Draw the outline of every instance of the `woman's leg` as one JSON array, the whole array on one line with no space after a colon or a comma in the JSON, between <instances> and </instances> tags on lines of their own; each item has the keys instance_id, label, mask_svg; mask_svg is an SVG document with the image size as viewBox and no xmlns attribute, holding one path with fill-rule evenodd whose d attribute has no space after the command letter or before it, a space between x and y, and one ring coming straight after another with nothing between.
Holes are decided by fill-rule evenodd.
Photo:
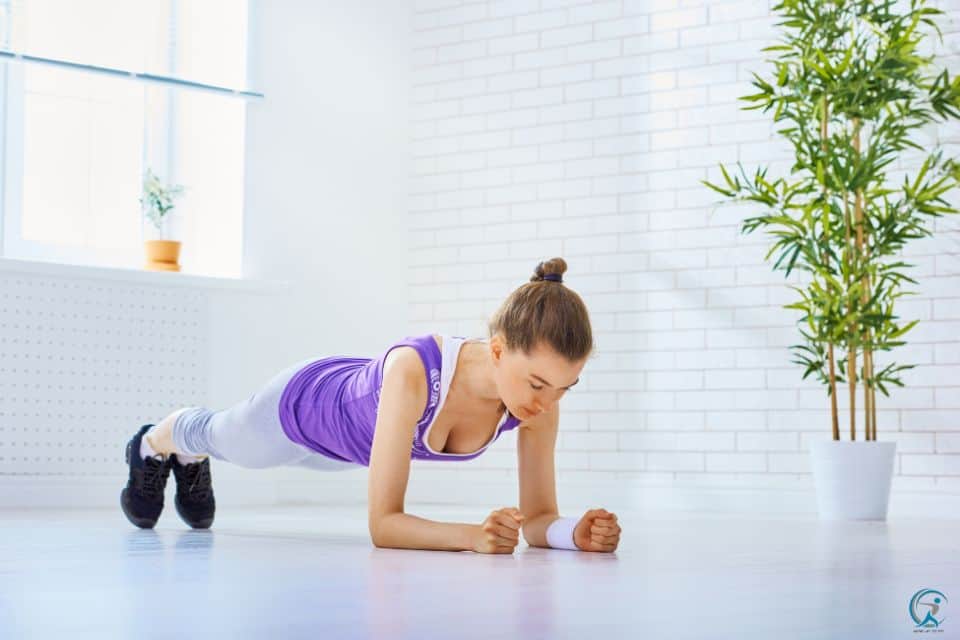
<instances>
[{"instance_id":1,"label":"woman's leg","mask_svg":"<svg viewBox=\"0 0 960 640\"><path fill-rule=\"evenodd\" d=\"M311 453L302 459L289 464L288 466L294 466L319 471L339 471L359 468L361 465L328 457L318 453Z\"/></svg>"},{"instance_id":2,"label":"woman's leg","mask_svg":"<svg viewBox=\"0 0 960 640\"><path fill-rule=\"evenodd\" d=\"M147 431L144 436L154 451L165 456L172 454L185 452L177 450L172 438L172 427L178 415L190 409L188 408L182 408L169 415Z\"/></svg>"},{"instance_id":3,"label":"woman's leg","mask_svg":"<svg viewBox=\"0 0 960 640\"><path fill-rule=\"evenodd\" d=\"M260 390L249 398L227 409L216 411L201 407L185 407L174 412L147 432L147 440L156 452L166 455L179 453L194 456L209 456L249 468L262 468L292 464L312 454L310 450L290 440L283 432L279 417L279 400L286 385L293 375L312 360L306 360L285 369L271 378Z\"/></svg>"}]
</instances>

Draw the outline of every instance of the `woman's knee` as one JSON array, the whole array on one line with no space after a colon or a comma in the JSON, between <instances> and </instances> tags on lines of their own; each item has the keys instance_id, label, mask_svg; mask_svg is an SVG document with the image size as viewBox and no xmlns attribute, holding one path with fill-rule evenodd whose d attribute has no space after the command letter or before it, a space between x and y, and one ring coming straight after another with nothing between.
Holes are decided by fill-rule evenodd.
<instances>
[{"instance_id":1,"label":"woman's knee","mask_svg":"<svg viewBox=\"0 0 960 640\"><path fill-rule=\"evenodd\" d=\"M227 411L211 416L209 427L209 440L211 448L219 452L225 460L246 468L266 468L286 465L303 457L304 452L298 445L287 438L278 421L271 421L264 416L250 415L244 411L234 412Z\"/></svg>"},{"instance_id":2,"label":"woman's knee","mask_svg":"<svg viewBox=\"0 0 960 640\"><path fill-rule=\"evenodd\" d=\"M280 423L278 405L286 382L297 368L292 368L270 379L263 388L246 399L224 410L184 416L181 420L199 423L193 427L198 442L208 449L213 456L247 468L264 468L287 465L304 457L305 449L287 437ZM182 429L186 433L192 429Z\"/></svg>"}]
</instances>

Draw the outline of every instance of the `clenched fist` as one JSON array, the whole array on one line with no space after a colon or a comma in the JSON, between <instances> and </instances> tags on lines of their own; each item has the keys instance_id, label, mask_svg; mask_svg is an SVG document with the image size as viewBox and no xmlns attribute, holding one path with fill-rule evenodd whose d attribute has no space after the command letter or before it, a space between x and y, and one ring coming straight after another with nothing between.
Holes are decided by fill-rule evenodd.
<instances>
[{"instance_id":1,"label":"clenched fist","mask_svg":"<svg viewBox=\"0 0 960 640\"><path fill-rule=\"evenodd\" d=\"M621 529L617 521L616 515L603 509L593 509L586 512L574 529L574 542L580 550L585 551L610 552L615 551L619 542Z\"/></svg>"},{"instance_id":2,"label":"clenched fist","mask_svg":"<svg viewBox=\"0 0 960 640\"><path fill-rule=\"evenodd\" d=\"M484 553L512 553L519 542L520 528L524 517L517 508L502 508L492 512L482 523L473 542L472 549L477 552Z\"/></svg>"}]
</instances>

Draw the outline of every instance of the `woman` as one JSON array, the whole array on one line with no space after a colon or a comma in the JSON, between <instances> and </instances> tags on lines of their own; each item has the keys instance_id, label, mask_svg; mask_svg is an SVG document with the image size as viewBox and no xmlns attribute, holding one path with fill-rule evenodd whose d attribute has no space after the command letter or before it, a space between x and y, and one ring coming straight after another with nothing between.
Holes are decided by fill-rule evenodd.
<instances>
[{"instance_id":1,"label":"woman","mask_svg":"<svg viewBox=\"0 0 960 640\"><path fill-rule=\"evenodd\" d=\"M368 521L372 542L379 547L513 553L521 530L528 544L591 551L615 551L621 532L615 513L592 508L579 518L559 518L556 501L553 458L559 420L559 399L574 385L594 346L588 313L581 297L561 282L567 263L557 257L538 266L533 277L509 296L489 324L490 338L470 340L457 336L411 336L393 345L378 359L341 357L305 360L278 374L248 400L221 412L195 407L180 409L156 425L144 425L127 444L126 457L131 472L120 501L126 517L138 527L153 528L163 508L163 490L171 468L177 481L176 508L182 519L196 529L211 527L215 509L208 455L252 469L294 464L324 471L369 466ZM411 460L467 460L477 457L505 431L518 428L520 507L496 509L479 525L434 522L404 513L404 499Z\"/></svg>"}]
</instances>

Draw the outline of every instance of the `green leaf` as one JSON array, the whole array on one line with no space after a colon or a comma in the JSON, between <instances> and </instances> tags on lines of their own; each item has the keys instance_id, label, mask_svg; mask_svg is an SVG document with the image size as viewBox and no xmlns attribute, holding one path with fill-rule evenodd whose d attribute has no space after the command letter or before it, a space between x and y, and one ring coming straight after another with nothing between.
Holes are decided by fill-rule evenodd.
<instances>
[{"instance_id":1,"label":"green leaf","mask_svg":"<svg viewBox=\"0 0 960 640\"><path fill-rule=\"evenodd\" d=\"M889 335L888 338L891 339L897 338L911 330L915 326L919 323L919 320L915 320Z\"/></svg>"},{"instance_id":2,"label":"green leaf","mask_svg":"<svg viewBox=\"0 0 960 640\"><path fill-rule=\"evenodd\" d=\"M725 196L729 197L733 197L737 194L723 189L722 188L712 184L705 180L701 180L700 182L710 188L720 193Z\"/></svg>"},{"instance_id":3,"label":"green leaf","mask_svg":"<svg viewBox=\"0 0 960 640\"><path fill-rule=\"evenodd\" d=\"M735 184L731 179L727 171L724 166L720 164L721 171L728 185L735 191L739 191L739 184Z\"/></svg>"},{"instance_id":4,"label":"green leaf","mask_svg":"<svg viewBox=\"0 0 960 640\"><path fill-rule=\"evenodd\" d=\"M777 80L777 86L783 87L786 83L788 69L786 65L780 65Z\"/></svg>"}]
</instances>

